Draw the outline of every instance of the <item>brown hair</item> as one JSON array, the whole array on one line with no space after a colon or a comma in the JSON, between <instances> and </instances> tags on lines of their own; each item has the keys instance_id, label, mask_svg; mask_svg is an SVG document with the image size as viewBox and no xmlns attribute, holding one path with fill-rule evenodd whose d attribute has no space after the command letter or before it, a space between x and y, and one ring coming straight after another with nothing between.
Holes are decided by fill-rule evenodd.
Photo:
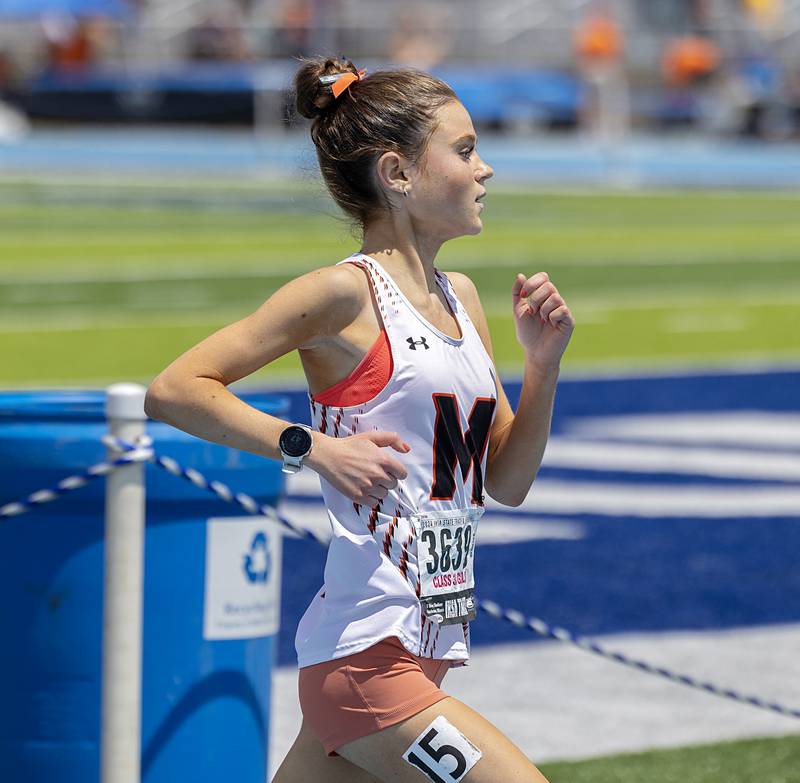
<instances>
[{"instance_id":1,"label":"brown hair","mask_svg":"<svg viewBox=\"0 0 800 783\"><path fill-rule=\"evenodd\" d=\"M322 176L333 199L361 230L378 214L392 207L377 185L374 174L374 164L385 151L394 151L417 163L422 159L429 139L437 125L435 114L440 107L458 98L449 85L435 77L412 68L378 71L353 83L338 98L334 98L330 86L320 83L320 77L349 71L357 74L358 69L349 59L304 58L294 80L297 113L312 120L311 131Z\"/></svg>"}]
</instances>

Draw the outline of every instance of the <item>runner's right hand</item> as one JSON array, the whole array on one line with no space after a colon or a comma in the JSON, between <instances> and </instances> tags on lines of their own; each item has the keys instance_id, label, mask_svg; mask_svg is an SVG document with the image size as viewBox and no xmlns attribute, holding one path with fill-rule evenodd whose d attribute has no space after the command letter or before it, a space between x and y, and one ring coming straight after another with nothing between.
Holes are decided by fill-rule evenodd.
<instances>
[{"instance_id":1,"label":"runner's right hand","mask_svg":"<svg viewBox=\"0 0 800 783\"><path fill-rule=\"evenodd\" d=\"M410 448L397 433L385 431L370 431L342 438L334 438L318 432L313 433L313 449L304 462L324 478L337 490L358 504L372 507L385 497L390 489L396 488L398 481L407 478L407 471L400 461L394 457L387 446L401 453L408 453Z\"/></svg>"}]
</instances>

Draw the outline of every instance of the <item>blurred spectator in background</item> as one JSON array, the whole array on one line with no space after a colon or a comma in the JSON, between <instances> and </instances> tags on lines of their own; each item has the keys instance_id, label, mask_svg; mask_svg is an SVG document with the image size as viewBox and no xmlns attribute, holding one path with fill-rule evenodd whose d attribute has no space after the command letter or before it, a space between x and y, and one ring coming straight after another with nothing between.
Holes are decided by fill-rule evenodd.
<instances>
[{"instance_id":1,"label":"blurred spectator in background","mask_svg":"<svg viewBox=\"0 0 800 783\"><path fill-rule=\"evenodd\" d=\"M661 56L661 73L665 87L663 116L666 123L697 125L708 128L715 123L711 118L719 113L721 95L715 88L712 78L719 70L721 63L721 50L714 41L703 35L691 34L673 38L666 43Z\"/></svg>"},{"instance_id":2,"label":"blurred spectator in background","mask_svg":"<svg viewBox=\"0 0 800 783\"><path fill-rule=\"evenodd\" d=\"M605 4L596 3L579 23L574 33L574 48L578 69L585 82L586 92L581 109L581 124L599 141L605 145L614 145L622 142L627 135L630 123L629 91L625 67L623 30Z\"/></svg>"},{"instance_id":3,"label":"blurred spectator in background","mask_svg":"<svg viewBox=\"0 0 800 783\"><path fill-rule=\"evenodd\" d=\"M452 48L452 25L449 18L450 13L447 8L424 3L398 4L402 8L395 13L387 45L389 59L396 64L426 70L434 67L444 61Z\"/></svg>"},{"instance_id":4,"label":"blurred spectator in background","mask_svg":"<svg viewBox=\"0 0 800 783\"><path fill-rule=\"evenodd\" d=\"M270 50L271 55L278 57L307 56L311 55L312 28L314 21L314 8L312 0L282 0L279 5L277 13L273 20L273 38Z\"/></svg>"},{"instance_id":5,"label":"blurred spectator in background","mask_svg":"<svg viewBox=\"0 0 800 783\"><path fill-rule=\"evenodd\" d=\"M47 69L61 73L67 72L71 73L83 70L91 64L94 58L92 44L85 24L70 14L60 13L47 13L42 17L41 24L45 39L47 54Z\"/></svg>"},{"instance_id":6,"label":"blurred spectator in background","mask_svg":"<svg viewBox=\"0 0 800 783\"><path fill-rule=\"evenodd\" d=\"M27 118L18 110L4 101L5 93L14 88L17 80L16 70L9 54L0 49L0 143L16 140L27 134L30 128Z\"/></svg>"},{"instance_id":7,"label":"blurred spectator in background","mask_svg":"<svg viewBox=\"0 0 800 783\"><path fill-rule=\"evenodd\" d=\"M15 80L15 71L12 60L9 54L0 49L0 96L13 87Z\"/></svg>"},{"instance_id":8,"label":"blurred spectator in background","mask_svg":"<svg viewBox=\"0 0 800 783\"><path fill-rule=\"evenodd\" d=\"M784 5L783 0L740 0L744 17L740 37L737 68L732 78L735 82L741 117L736 128L742 133L770 140L780 140L791 137L798 131L797 103L792 94L792 77L787 65L787 59L780 56L781 49L790 39L785 28Z\"/></svg>"},{"instance_id":9,"label":"blurred spectator in background","mask_svg":"<svg viewBox=\"0 0 800 783\"><path fill-rule=\"evenodd\" d=\"M783 14L783 0L741 0L744 9L761 29L766 33L773 32L780 33Z\"/></svg>"},{"instance_id":10,"label":"blurred spectator in background","mask_svg":"<svg viewBox=\"0 0 800 783\"><path fill-rule=\"evenodd\" d=\"M662 72L665 82L669 87L680 88L706 83L718 68L721 60L720 48L711 40L698 35L692 35L672 39L665 47L662 60Z\"/></svg>"},{"instance_id":11,"label":"blurred spectator in background","mask_svg":"<svg viewBox=\"0 0 800 783\"><path fill-rule=\"evenodd\" d=\"M77 18L69 14L61 13L46 13L40 21L45 40L46 50L46 68L57 73L77 73L105 59L109 52L118 46L116 32L112 21L104 17L95 17Z\"/></svg>"},{"instance_id":12,"label":"blurred spectator in background","mask_svg":"<svg viewBox=\"0 0 800 783\"><path fill-rule=\"evenodd\" d=\"M247 61L255 58L245 37L246 20L243 7L234 0L218 0L197 23L187 31L187 52L190 59L197 61Z\"/></svg>"}]
</instances>

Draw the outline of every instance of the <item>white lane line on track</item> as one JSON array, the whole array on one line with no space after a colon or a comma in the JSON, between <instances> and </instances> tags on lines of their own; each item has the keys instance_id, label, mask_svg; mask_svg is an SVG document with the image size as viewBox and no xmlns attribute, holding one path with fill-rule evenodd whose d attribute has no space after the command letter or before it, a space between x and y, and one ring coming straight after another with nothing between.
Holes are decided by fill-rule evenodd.
<instances>
[{"instance_id":1,"label":"white lane line on track","mask_svg":"<svg viewBox=\"0 0 800 783\"><path fill-rule=\"evenodd\" d=\"M66 284L81 284L86 285L116 283L151 283L207 280L213 282L244 278L270 279L271 278L287 278L287 269L265 268L263 264L249 264L238 266L234 265L229 268L204 270L194 267L175 270L161 270L149 268L112 269L107 272L103 270L73 272L57 270L43 270L36 274L26 274L12 273L3 276L0 285L60 286ZM300 264L291 268L293 274L314 270L323 264Z\"/></svg>"},{"instance_id":2,"label":"white lane line on track","mask_svg":"<svg viewBox=\"0 0 800 783\"><path fill-rule=\"evenodd\" d=\"M107 189L125 192L136 190L170 190L193 195L207 191L215 198L222 191L233 194L278 195L284 198L307 195L327 200L314 177L305 182L294 174L283 174L258 167L233 174L182 171L180 178L145 169L116 171L110 174L105 170L70 171L66 173L55 171L0 171L0 187L10 188L31 187ZM539 182L534 191L540 197L557 197L574 196L620 200L641 200L643 191L600 187L575 183ZM724 190L701 185L692 189L693 195L720 201L733 201L753 198L754 190L745 186L732 186ZM531 192L530 184L512 180L502 180L492 185L492 194L529 197ZM665 185L646 192L649 201L685 198L686 190L679 187ZM800 194L790 189L759 191L759 195L772 201L800 201ZM244 142L249 150L253 144L252 132L229 131L225 135L226 143ZM653 150L656 145L662 158L665 145L663 134L649 139L643 138L642 151ZM301 133L294 147L296 154L313 154L307 137ZM34 130L36 140L48 145L59 131ZM685 152L686 144L680 140L670 149L677 154ZM528 135L510 140L525 145L531 143ZM203 143L203 132L191 134L195 143ZM218 144L220 131L215 129L213 141L205 143ZM548 143L547 139L538 139L540 155L545 156L540 145ZM507 147L510 138L504 132L501 143ZM184 139L189 132L181 127L179 132ZM553 154L560 158L564 151L558 148ZM14 198L20 198L20 191L14 190ZM663 228L663 223L652 223L656 228ZM489 140L484 133L484 143Z\"/></svg>"},{"instance_id":3,"label":"white lane line on track","mask_svg":"<svg viewBox=\"0 0 800 783\"><path fill-rule=\"evenodd\" d=\"M168 263L160 266L147 264L136 265L118 261L112 265L84 268L41 267L36 272L9 270L2 275L0 286L34 286L44 288L69 284L85 285L119 283L151 283L193 281L226 281L243 278L255 278L264 280L289 277L285 266L265 264L263 260L256 259L249 263L234 262L229 266L210 265L197 267L197 254L193 265L187 263L176 268L174 255ZM769 282L749 284L747 289L721 293L719 283L661 286L656 294L651 286L617 288L597 295L586 291L576 291L570 298L571 305L595 306L615 309L619 307L638 308L666 307L705 300L719 306L730 306L733 301L754 304L795 303L800 296L797 283L786 281L779 287ZM493 258L460 259L452 264L445 261L440 267L445 272L467 269L502 268L525 270L526 265L514 259ZM293 260L291 270L294 275L329 265L325 261L305 262ZM586 259L561 259L559 265L588 266ZM672 258L668 261L650 260L649 264L674 266L676 262ZM498 303L496 297L484 297L484 307ZM646 261L638 258L630 262L638 266L646 265ZM342 248L342 258L347 257L347 248ZM796 263L796 259L785 259L786 263ZM776 259L773 263L783 263L784 259ZM331 264L340 259L330 258Z\"/></svg>"},{"instance_id":4,"label":"white lane line on track","mask_svg":"<svg viewBox=\"0 0 800 783\"><path fill-rule=\"evenodd\" d=\"M489 512L481 519L477 541L477 545L502 544L534 540L582 540L586 534L585 526L581 523L568 520L540 520ZM328 536L330 532L330 525L327 513L320 496L319 502L298 502L290 500L282 501L277 508L280 513L299 526L311 529L324 536ZM297 538L292 532L280 530L288 537Z\"/></svg>"},{"instance_id":5,"label":"white lane line on track","mask_svg":"<svg viewBox=\"0 0 800 783\"><path fill-rule=\"evenodd\" d=\"M671 517L700 519L735 518L763 518L781 516L800 517L800 488L772 486L666 485L653 485L613 482L561 481L537 478L525 500L517 510L498 503L487 495L486 509L510 515L550 514L568 517L577 514L635 518L654 518ZM287 495L300 497L321 497L318 476L309 470L291 477L287 483Z\"/></svg>"},{"instance_id":6,"label":"white lane line on track","mask_svg":"<svg viewBox=\"0 0 800 783\"><path fill-rule=\"evenodd\" d=\"M180 308L185 309L205 307L212 304L214 300L213 294L209 287L198 283L186 283L180 290L180 294L177 298L174 292L162 290L156 287L140 288L134 288L126 292L126 303L124 307L138 308L151 310L160 305L170 308Z\"/></svg>"},{"instance_id":7,"label":"white lane line on track","mask_svg":"<svg viewBox=\"0 0 800 783\"><path fill-rule=\"evenodd\" d=\"M560 481L541 479L536 481L526 499L519 508L521 512L564 515L587 514L615 517L642 518L678 517L691 519L793 517L800 517L800 488L787 488L771 486L750 487L706 485L648 485L624 483ZM508 510L487 496L487 508L500 508Z\"/></svg>"},{"instance_id":8,"label":"white lane line on track","mask_svg":"<svg viewBox=\"0 0 800 783\"><path fill-rule=\"evenodd\" d=\"M89 331L117 329L133 329L171 327L176 328L200 326L209 327L226 324L245 317L251 311L243 309L228 314L216 309L212 315L207 312L186 314L129 312L111 314L107 316L97 315L72 315L60 317L53 317L46 314L26 312L17 316L19 320L4 322L0 319L0 334L28 333L32 334L77 331ZM297 379L295 375L293 386L297 386Z\"/></svg>"},{"instance_id":9,"label":"white lane line on track","mask_svg":"<svg viewBox=\"0 0 800 783\"><path fill-rule=\"evenodd\" d=\"M717 314L710 316L704 312L699 313L693 310L671 314L666 318L665 327L667 332L675 334L704 333L743 331L749 327L752 319L740 310L734 313Z\"/></svg>"},{"instance_id":10,"label":"white lane line on track","mask_svg":"<svg viewBox=\"0 0 800 783\"><path fill-rule=\"evenodd\" d=\"M598 417L571 419L563 429L570 438L604 438L614 441L657 441L663 445L668 443L694 445L729 445L762 449L771 448L800 448L800 415L788 413L772 413L757 411L738 411L734 412L670 413Z\"/></svg>"},{"instance_id":11,"label":"white lane line on track","mask_svg":"<svg viewBox=\"0 0 800 783\"><path fill-rule=\"evenodd\" d=\"M488 544L504 544L535 540L554 540L577 541L586 538L586 527L582 523L569 520L549 520L522 518L518 515L502 514L489 510L480 520L477 546Z\"/></svg>"},{"instance_id":12,"label":"white lane line on track","mask_svg":"<svg viewBox=\"0 0 800 783\"><path fill-rule=\"evenodd\" d=\"M487 717L535 762L573 759L765 736L781 736L800 733L800 722L700 692L618 665L554 640L473 647L470 666L448 672L442 689ZM800 624L689 632L637 633L592 637L607 648L793 708L800 708L800 678L794 677L800 634ZM301 720L297 696L297 670L295 664L274 669L270 734L270 768L273 775L297 735ZM476 620L485 627L496 621L481 612Z\"/></svg>"},{"instance_id":13,"label":"white lane line on track","mask_svg":"<svg viewBox=\"0 0 800 783\"><path fill-rule=\"evenodd\" d=\"M543 462L543 466L604 471L615 470L633 473L667 473L737 479L757 480L800 481L800 460L797 455L776 454L764 451L755 453L750 450L717 449L694 447L590 441L553 437L547 444Z\"/></svg>"},{"instance_id":14,"label":"white lane line on track","mask_svg":"<svg viewBox=\"0 0 800 783\"><path fill-rule=\"evenodd\" d=\"M41 331L35 327L24 329L19 326L19 319L46 323L46 331L58 331L76 328L76 322L84 328L112 328L140 316L127 304L111 310L87 291L60 295L55 303L44 296L22 294L26 301L17 303L18 309L13 319L0 320L0 332ZM215 304L213 314L207 308L216 301L210 289L192 301L186 300L181 291L164 291L157 302L152 288L146 293L136 295L152 312L151 319L168 320L178 326L190 326L197 322L224 322L246 316L270 296L274 289L265 282L262 298L237 308L226 301L220 306ZM680 296L650 301L641 300L635 292L626 292L613 300L593 300L584 305L578 296L570 301L582 324L586 326L607 324L616 314L628 311L665 310L686 311L687 317L694 318L686 308L698 305L713 307L713 302L700 299L690 302ZM736 298L736 304L745 307L777 306L784 307L800 306L800 294L786 296L765 294L761 299ZM486 297L482 305L486 316L494 318L508 316L511 305L504 299ZM736 361L744 361L751 357L763 363L770 355L783 354L796 358L797 350L781 349L770 351L737 352L731 358ZM734 326L717 329L698 325L684 332L732 331ZM669 356L667 361L707 361L700 356ZM601 365L600 372L608 371L608 358L602 358L596 362ZM194 308L184 314L175 315L173 311L179 307ZM194 288L205 287L202 281L195 281ZM515 364L510 371L517 375L519 367ZM591 364L592 360L583 359L580 363ZM52 310L53 304L57 304L61 311ZM269 275L262 275L257 279L265 280ZM501 365L505 376L509 372ZM17 294L12 291L11 300Z\"/></svg>"},{"instance_id":15,"label":"white lane line on track","mask_svg":"<svg viewBox=\"0 0 800 783\"><path fill-rule=\"evenodd\" d=\"M285 267L270 267L259 261L249 263L232 265L223 269L218 266L205 269L188 266L184 269L160 268L146 264L138 267L116 267L66 270L60 267L42 268L35 272L10 271L3 275L0 285L28 285L57 286L65 284L141 283L206 279L210 281L253 277L261 279L287 278ZM654 296L652 288L624 289L615 293L624 296L631 291L646 306L653 306L660 301L673 302L703 298L703 292L708 291L714 300L721 304L731 300L720 295L718 286L701 286L662 288L658 296ZM516 259L459 259L457 263L444 264L444 272L465 269L504 268L525 270L526 264ZM773 301L768 292L773 291L778 300L784 300L788 293L783 289L775 290L774 286L765 285L758 288L736 293L736 300ZM646 259L638 258L614 262L622 265L649 266L674 266L680 263L695 265L696 259ZM559 259L558 266L591 266L610 263L606 258L594 265L589 258L571 259ZM326 266L324 260L316 263L293 263L292 274L298 274ZM796 263L796 259L772 259L772 263ZM570 301L582 301L585 297L578 292ZM719 263L731 264L730 259L722 259ZM344 248L342 258L346 257L348 251ZM792 301L797 298L789 292ZM590 301L598 302L593 296ZM55 245L60 240L53 239ZM169 259L174 263L174 255Z\"/></svg>"}]
</instances>

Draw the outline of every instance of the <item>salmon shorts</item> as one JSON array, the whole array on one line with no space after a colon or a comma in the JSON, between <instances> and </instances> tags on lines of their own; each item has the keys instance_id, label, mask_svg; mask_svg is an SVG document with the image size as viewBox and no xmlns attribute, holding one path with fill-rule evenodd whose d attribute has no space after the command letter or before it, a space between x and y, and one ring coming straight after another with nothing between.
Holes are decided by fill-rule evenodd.
<instances>
[{"instance_id":1,"label":"salmon shorts","mask_svg":"<svg viewBox=\"0 0 800 783\"><path fill-rule=\"evenodd\" d=\"M407 650L396 636L384 639L363 651L322 663L300 668L298 682L300 705L305 720L321 742L328 756L338 756L334 749L351 741L396 724L448 696L438 688L452 661L419 657Z\"/></svg>"}]
</instances>

